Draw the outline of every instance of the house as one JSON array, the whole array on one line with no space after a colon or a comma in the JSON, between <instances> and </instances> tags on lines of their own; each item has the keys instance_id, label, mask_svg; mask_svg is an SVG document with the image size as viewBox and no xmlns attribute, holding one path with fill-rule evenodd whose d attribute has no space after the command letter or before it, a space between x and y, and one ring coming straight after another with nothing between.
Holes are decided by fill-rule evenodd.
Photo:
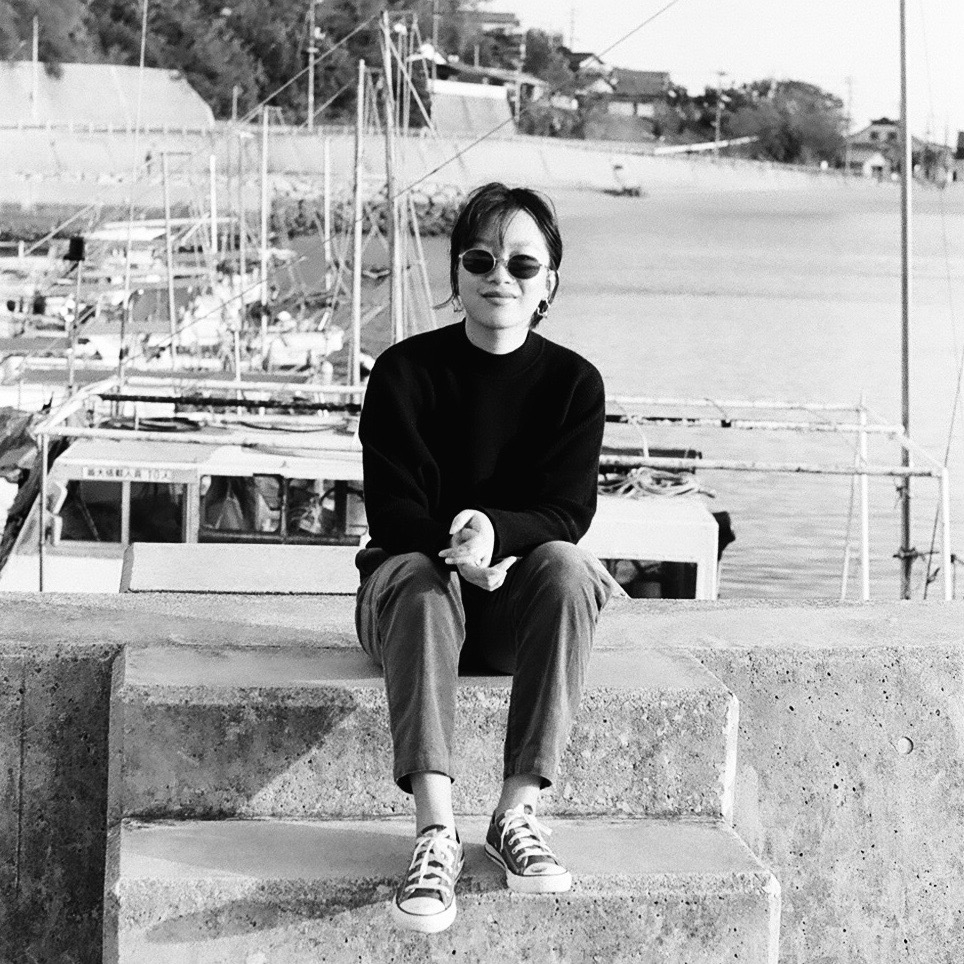
<instances>
[{"instance_id":1,"label":"house","mask_svg":"<svg viewBox=\"0 0 964 964\"><path fill-rule=\"evenodd\" d=\"M670 85L670 76L668 72L634 70L618 67L613 69L608 79L612 89L609 99L609 112L623 116L652 118L655 113L655 105L663 100Z\"/></svg>"},{"instance_id":2,"label":"house","mask_svg":"<svg viewBox=\"0 0 964 964\"><path fill-rule=\"evenodd\" d=\"M473 38L474 54L473 58L475 66L479 66L481 48L484 44L488 49L487 61L500 64L504 67L513 67L520 66L523 58L524 34L520 22L515 14L480 10L463 10L460 14L467 37Z\"/></svg>"},{"instance_id":3,"label":"house","mask_svg":"<svg viewBox=\"0 0 964 964\"><path fill-rule=\"evenodd\" d=\"M954 155L952 173L952 180L956 182L964 182L964 131L958 131L957 146Z\"/></svg>"},{"instance_id":4,"label":"house","mask_svg":"<svg viewBox=\"0 0 964 964\"><path fill-rule=\"evenodd\" d=\"M865 128L847 137L845 163L850 173L881 179L889 178L899 171L901 155L899 125L898 121L883 117L873 121ZM962 162L955 159L952 148L913 136L911 146L914 175L940 184L953 179Z\"/></svg>"},{"instance_id":5,"label":"house","mask_svg":"<svg viewBox=\"0 0 964 964\"><path fill-rule=\"evenodd\" d=\"M867 127L847 137L845 165L849 168L847 172L880 179L889 178L893 172L899 168L899 126L897 121L884 117L872 121Z\"/></svg>"},{"instance_id":6,"label":"house","mask_svg":"<svg viewBox=\"0 0 964 964\"><path fill-rule=\"evenodd\" d=\"M479 10L461 10L460 16L467 31L489 34L501 34L505 36L513 36L521 34L521 23L515 13Z\"/></svg>"},{"instance_id":7,"label":"house","mask_svg":"<svg viewBox=\"0 0 964 964\"><path fill-rule=\"evenodd\" d=\"M607 96L611 94L613 89L610 80L613 68L596 55L590 52L575 52L564 46L559 46L559 50L566 59L569 68L578 78L578 93L583 96L595 94Z\"/></svg>"}]
</instances>

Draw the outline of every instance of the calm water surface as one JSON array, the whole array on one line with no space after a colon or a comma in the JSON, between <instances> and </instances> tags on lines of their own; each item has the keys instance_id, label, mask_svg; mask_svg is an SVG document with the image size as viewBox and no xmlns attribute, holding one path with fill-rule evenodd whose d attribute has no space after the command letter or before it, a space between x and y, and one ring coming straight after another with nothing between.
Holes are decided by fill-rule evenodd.
<instances>
[{"instance_id":1,"label":"calm water surface","mask_svg":"<svg viewBox=\"0 0 964 964\"><path fill-rule=\"evenodd\" d=\"M611 394L856 403L864 392L868 404L888 420L900 421L900 197L896 185L819 184L797 191L685 192L633 199L583 192L556 194L566 246L560 292L543 333L582 352L601 369ZM851 493L849 478L703 471L700 479L717 493L712 508L731 511L738 538L723 557L721 597L839 597ZM964 184L944 190L915 191L911 436L939 459L944 458L964 329ZM854 454L853 437L647 429L649 442L696 445L706 457L851 464ZM899 517L893 480L870 479L873 598L897 598L899 581L894 553L899 545ZM964 557L964 431L959 417L952 445L954 549ZM922 479L914 482L913 544L922 551L931 545L937 485ZM435 293L445 292L445 250L437 241L428 250ZM870 451L872 462L900 463L897 446L876 441ZM858 591L858 522L854 516L851 597ZM924 566L916 565L915 596L921 593ZM964 591L964 569L958 569L959 597Z\"/></svg>"}]
</instances>

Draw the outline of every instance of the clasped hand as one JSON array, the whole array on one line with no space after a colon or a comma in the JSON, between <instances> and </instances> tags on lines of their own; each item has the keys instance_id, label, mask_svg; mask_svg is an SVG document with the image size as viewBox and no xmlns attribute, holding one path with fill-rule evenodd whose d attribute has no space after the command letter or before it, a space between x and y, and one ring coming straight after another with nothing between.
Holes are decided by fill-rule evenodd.
<instances>
[{"instance_id":1,"label":"clasped hand","mask_svg":"<svg viewBox=\"0 0 964 964\"><path fill-rule=\"evenodd\" d=\"M508 556L493 564L491 560L494 549L495 535L491 520L482 511L469 509L461 511L455 516L450 527L450 546L438 554L449 565L455 566L466 581L488 591L493 591L503 584L508 569L518 558L514 556Z\"/></svg>"}]
</instances>

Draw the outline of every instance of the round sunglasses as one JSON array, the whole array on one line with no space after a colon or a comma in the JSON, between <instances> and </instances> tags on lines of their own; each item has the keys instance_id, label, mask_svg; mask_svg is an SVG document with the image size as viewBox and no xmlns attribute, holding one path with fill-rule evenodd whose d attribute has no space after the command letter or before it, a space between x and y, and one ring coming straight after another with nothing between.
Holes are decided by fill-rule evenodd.
<instances>
[{"instance_id":1,"label":"round sunglasses","mask_svg":"<svg viewBox=\"0 0 964 964\"><path fill-rule=\"evenodd\" d=\"M484 249L473 248L464 252L459 256L459 260L465 270L473 275L485 275L491 272L497 264L504 264L510 275L519 280L527 280L536 276L542 268L548 267L533 256L524 254L515 254L506 259L496 259L492 253Z\"/></svg>"}]
</instances>

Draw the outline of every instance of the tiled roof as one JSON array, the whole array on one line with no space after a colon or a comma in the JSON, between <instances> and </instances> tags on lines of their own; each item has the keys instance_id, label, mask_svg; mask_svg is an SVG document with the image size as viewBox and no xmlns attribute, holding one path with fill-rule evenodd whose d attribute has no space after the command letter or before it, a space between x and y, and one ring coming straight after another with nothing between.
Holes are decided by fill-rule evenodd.
<instances>
[{"instance_id":1,"label":"tiled roof","mask_svg":"<svg viewBox=\"0 0 964 964\"><path fill-rule=\"evenodd\" d=\"M614 69L610 81L614 87L614 96L621 99L653 97L659 97L666 89L670 80L669 72L659 71L641 71L618 67Z\"/></svg>"}]
</instances>

